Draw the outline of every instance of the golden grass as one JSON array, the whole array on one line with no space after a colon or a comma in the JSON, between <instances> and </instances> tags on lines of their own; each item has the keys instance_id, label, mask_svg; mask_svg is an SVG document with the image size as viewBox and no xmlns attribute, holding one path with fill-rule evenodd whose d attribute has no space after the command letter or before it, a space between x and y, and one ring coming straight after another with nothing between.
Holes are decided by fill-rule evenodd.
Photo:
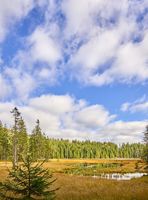
<instances>
[{"instance_id":1,"label":"golden grass","mask_svg":"<svg viewBox=\"0 0 148 200\"><path fill-rule=\"evenodd\" d=\"M111 180L95 179L91 177L70 176L61 174L57 174L56 177L57 177L57 181L56 186L60 187L60 188L57 192L57 200L147 200L148 194L148 178L146 177L134 180L126 181L115 181Z\"/></svg>"},{"instance_id":2,"label":"golden grass","mask_svg":"<svg viewBox=\"0 0 148 200\"><path fill-rule=\"evenodd\" d=\"M142 172L146 172L146 163L139 159L103 159L52 159L45 163L44 166L50 168L52 172L61 173L62 173L64 169L68 169L73 168L75 164L86 163L97 163L95 164L104 163L115 163L123 165L116 168L117 169L112 168L108 168L106 172L133 172L137 171ZM100 172L104 171L104 169L100 169Z\"/></svg>"},{"instance_id":3,"label":"golden grass","mask_svg":"<svg viewBox=\"0 0 148 200\"><path fill-rule=\"evenodd\" d=\"M61 187L57 192L57 196L56 200L148 200L148 177L143 177L138 179L134 179L129 181L123 181L107 180L85 176L66 175L61 172L66 168L72 168L74 164L79 163L119 163L123 165L121 167L117 167L116 171L128 171L133 172L137 171L142 171L146 172L145 168L146 164L140 160L124 160L120 159L116 160L98 159L64 159L56 160L58 159L53 159L48 162L44 163L44 166L50 169L54 172L54 176L58 180L54 183L54 187ZM9 162L5 163L0 161L0 181L4 180L8 173L7 168L11 168L11 163Z\"/></svg>"}]
</instances>

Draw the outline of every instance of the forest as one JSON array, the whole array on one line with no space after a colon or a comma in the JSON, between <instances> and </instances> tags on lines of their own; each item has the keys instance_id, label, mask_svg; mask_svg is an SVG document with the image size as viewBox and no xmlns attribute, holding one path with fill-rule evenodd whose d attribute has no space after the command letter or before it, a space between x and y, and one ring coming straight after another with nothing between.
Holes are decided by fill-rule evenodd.
<instances>
[{"instance_id":1,"label":"forest","mask_svg":"<svg viewBox=\"0 0 148 200\"><path fill-rule=\"evenodd\" d=\"M56 139L50 138L42 132L40 125L40 121L37 120L31 134L28 134L26 126L24 121L20 113L17 108L14 108L12 112L14 119L14 125L10 130L4 125L0 121L0 160L12 160L15 156L15 162L20 161L23 155L27 155L28 149L32 156L35 161L37 160L46 159L46 160L54 158L58 159L63 158L69 159L70 158L98 158L96 159L105 158L141 158L143 155L143 151L146 145L141 143L136 143L128 144L130 143L125 143L118 145L114 143L108 142L102 142L90 141L88 140L84 141L72 140Z\"/></svg>"}]
</instances>

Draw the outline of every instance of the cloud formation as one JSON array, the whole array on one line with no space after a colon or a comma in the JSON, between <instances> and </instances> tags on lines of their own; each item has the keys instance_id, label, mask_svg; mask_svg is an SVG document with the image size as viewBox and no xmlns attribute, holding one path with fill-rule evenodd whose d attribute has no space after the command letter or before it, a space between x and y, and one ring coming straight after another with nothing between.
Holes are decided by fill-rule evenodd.
<instances>
[{"instance_id":1,"label":"cloud formation","mask_svg":"<svg viewBox=\"0 0 148 200\"><path fill-rule=\"evenodd\" d=\"M27 15L29 11L33 8L33 0L19 1L21 0L14 0L11 4L9 0L2 1L2 0L0 2L0 28L1 26L0 33L0 42L2 42L5 38L8 33L9 29L10 31L10 26L14 25L15 22L18 21Z\"/></svg>"},{"instance_id":2,"label":"cloud formation","mask_svg":"<svg viewBox=\"0 0 148 200\"><path fill-rule=\"evenodd\" d=\"M94 104L90 104L85 100L78 100L71 96L65 94L60 96L51 94L44 96L44 91L50 91L51 87L57 84L69 83L71 81L82 86L93 86L101 87L107 85L115 84L134 85L132 84L146 85L148 80L148 16L148 0L143 0L139 1L117 0L110 1L106 0L80 0L64 0L60 1L46 0L14 0L13 5L7 0L4 1L0 0L0 42L1 46L0 51L0 116L5 122L13 120L8 112L16 105L23 105L19 107L24 116L30 131L36 118L40 118L42 127L49 135L57 137L104 140L105 137L117 142L121 140L126 141L138 141L142 130L145 125L145 120L139 122L135 121L130 122L126 122L116 119L116 113L111 113L102 105L98 103ZM128 102L121 106L122 111L131 113L142 112L147 112L148 108L147 98L143 100L138 100L132 103ZM11 43L8 37L14 34L14 39L15 47ZM14 48L12 52L7 50L9 60L5 55L6 49ZM32 117L29 113L33 113ZM16 30L19 26L19 31Z\"/></svg>"},{"instance_id":3,"label":"cloud formation","mask_svg":"<svg viewBox=\"0 0 148 200\"><path fill-rule=\"evenodd\" d=\"M42 85L48 86L56 84L63 76L67 81L71 78L78 81L82 84L100 86L119 82L129 84L146 82L148 78L148 47L147 14L146 9L148 8L148 4L146 0L139 1L135 0L131 1L125 0L111 2L102 0L82 0L80 5L79 0L47 1L23 1L15 0L14 4L10 6L8 1L2 2L0 10L0 26L1 24L0 40L3 41L9 31L9 27L27 17L32 10L42 8L41 11L44 18L43 22L37 24L35 28L30 34L22 38L24 42L23 48L19 49L12 58L7 68L10 68L9 72L17 69L21 75L25 72L22 79L30 81L24 81L24 84L28 84L23 88L33 88L23 92L27 94L23 97L21 93L22 89L18 79L18 73L15 77L7 73L7 78L12 84L12 89L17 89L18 96L25 99L30 96L33 91ZM1 74L1 78L6 83L5 70L5 66ZM6 92L2 92L1 98L4 98ZM36 87L33 86L35 81ZM6 90L5 86L2 91Z\"/></svg>"},{"instance_id":4,"label":"cloud formation","mask_svg":"<svg viewBox=\"0 0 148 200\"><path fill-rule=\"evenodd\" d=\"M146 96L144 95L142 98L138 99L135 101L131 103L129 102L123 103L121 107L121 111L126 112L136 113L141 112L147 114L148 114L148 101Z\"/></svg>"},{"instance_id":5,"label":"cloud formation","mask_svg":"<svg viewBox=\"0 0 148 200\"><path fill-rule=\"evenodd\" d=\"M111 2L111 4L107 1L90 1L84 2L85 6L80 6L80 9L71 9L71 10L72 14L68 12L69 6L67 10L67 22L68 20L67 28L71 32L79 35L78 36L79 40L84 40L86 37L86 40L78 49L71 58L70 63L73 67L73 72L76 71L75 78L86 84L88 84L100 86L105 84L109 84L113 82L132 83L143 82L147 80L148 76L148 63L147 65L148 57L148 51L147 44L148 36L147 27L143 27L138 22L137 18L142 15L144 20L146 18L146 14L143 14L148 4L144 1L138 3L138 1L115 1ZM75 1L70 0L69 3L71 6L71 8L75 5ZM80 16L78 22L74 21L74 16ZM80 4L76 1L77 2L74 8ZM68 26L73 27L72 31L70 27ZM84 25L87 27L83 28L83 26ZM131 2L135 2L135 4ZM78 31L82 31L82 33ZM81 34L83 35L81 38ZM81 27L84 29L79 28Z\"/></svg>"},{"instance_id":6,"label":"cloud formation","mask_svg":"<svg viewBox=\"0 0 148 200\"><path fill-rule=\"evenodd\" d=\"M43 95L43 96L30 99L27 105L22 106L18 106L26 123L29 133L33 129L36 119L40 119L42 129L49 137L60 138L76 139L85 140L87 139L101 141L110 141L118 143L123 142L134 142L141 141L143 135L142 133L146 125L146 121L139 121L127 122L115 120L116 116L111 114L104 106L98 104L94 105L91 105L83 99L78 100L71 96L67 95ZM0 115L2 122L12 126L13 122L13 118L10 112L16 104L7 102L3 103L0 103Z\"/></svg>"}]
</instances>

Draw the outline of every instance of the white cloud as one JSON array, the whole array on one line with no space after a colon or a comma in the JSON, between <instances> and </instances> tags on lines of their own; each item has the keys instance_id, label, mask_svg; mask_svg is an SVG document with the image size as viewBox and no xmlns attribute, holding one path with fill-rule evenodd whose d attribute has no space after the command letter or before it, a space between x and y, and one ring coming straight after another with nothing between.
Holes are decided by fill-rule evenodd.
<instances>
[{"instance_id":1,"label":"white cloud","mask_svg":"<svg viewBox=\"0 0 148 200\"><path fill-rule=\"evenodd\" d=\"M105 125L114 118L102 105L88 105L86 101L82 100L78 100L68 95L60 95L62 96L54 95L45 95L30 99L27 105L23 106L19 106L30 132L36 119L40 119L43 130L45 132L50 136L50 133L54 132L57 134L58 132L59 137L64 137L71 138L70 133L66 136L67 130L72 130L73 133L79 133L88 132L86 133L93 132L97 129L97 130ZM10 123L9 120L7 121L6 117L3 118L4 114L9 116L8 120L10 117L10 112L7 111L13 109L9 107L15 105L10 103L1 103L0 110L3 121L4 119L4 123ZM76 135L78 138L83 136ZM64 135L59 135L62 133Z\"/></svg>"},{"instance_id":2,"label":"white cloud","mask_svg":"<svg viewBox=\"0 0 148 200\"><path fill-rule=\"evenodd\" d=\"M61 72L57 67L56 63L58 62L61 57L61 51L59 46L53 38L51 38L49 30L46 30L46 27L37 27L33 33L29 36L25 38L26 43L25 48L24 50L19 50L14 57L11 62L11 65L6 67L5 68L3 73L7 75L13 87L17 92L16 97L23 101L26 101L29 97L30 95L36 88L41 87L45 85L52 85L57 83L57 79L59 75ZM20 83L23 81L23 84Z\"/></svg>"},{"instance_id":3,"label":"white cloud","mask_svg":"<svg viewBox=\"0 0 148 200\"><path fill-rule=\"evenodd\" d=\"M147 123L146 121L137 121L129 122L119 121L115 121L115 115L111 115L102 105L90 105L84 100L78 100L68 95L44 95L44 96L33 98L27 104L23 106L18 106L27 125L29 132L33 129L36 119L40 119L41 125L42 130L50 137L58 138L79 139L83 140L87 139L101 141L112 141L117 143L126 142L139 142L143 136L143 131ZM0 106L0 120L5 123L10 127L13 123L13 118L10 112L16 104L9 102L2 103L1 101Z\"/></svg>"},{"instance_id":4,"label":"white cloud","mask_svg":"<svg viewBox=\"0 0 148 200\"><path fill-rule=\"evenodd\" d=\"M109 113L103 106L99 105L91 105L93 106L89 106L79 111L76 115L76 120L78 123L79 124L87 127L88 128L95 128L99 129L97 128L104 126L116 116L111 116Z\"/></svg>"},{"instance_id":5,"label":"white cloud","mask_svg":"<svg viewBox=\"0 0 148 200\"><path fill-rule=\"evenodd\" d=\"M9 0L0 0L0 36L0 42L2 42L5 38L5 37L10 30L11 26L12 26L17 22L28 15L28 14L33 8L37 6L42 7L46 5L47 1L45 0L24 0L26 1L18 0L13 0L13 4L12 2L11 4Z\"/></svg>"},{"instance_id":6,"label":"white cloud","mask_svg":"<svg viewBox=\"0 0 148 200\"><path fill-rule=\"evenodd\" d=\"M140 103L135 105L131 107L131 111L134 112L143 112L148 113L148 101L146 102Z\"/></svg>"},{"instance_id":7,"label":"white cloud","mask_svg":"<svg viewBox=\"0 0 148 200\"><path fill-rule=\"evenodd\" d=\"M74 99L72 98L68 95L63 95L59 96L55 95L43 95L43 96L30 99L29 104L32 107L36 109L41 110L45 112L50 113L54 115L58 115L72 111L74 102Z\"/></svg>"},{"instance_id":8,"label":"white cloud","mask_svg":"<svg viewBox=\"0 0 148 200\"><path fill-rule=\"evenodd\" d=\"M10 25L19 20L23 17L25 17L29 11L30 11L33 6L33 0L27 0L23 1L19 0L13 0L13 4L12 2L11 4L9 0L2 1L4 0L0 0L0 33L0 42L3 41L3 40L10 29Z\"/></svg>"},{"instance_id":9,"label":"white cloud","mask_svg":"<svg viewBox=\"0 0 148 200\"><path fill-rule=\"evenodd\" d=\"M106 126L100 133L102 133L102 139L104 140L108 138L108 141L112 141L118 143L127 142L131 143L138 142L142 142L143 138L143 132L145 128L146 124L147 126L148 121L131 121L127 122L121 121L118 121L111 123Z\"/></svg>"},{"instance_id":10,"label":"white cloud","mask_svg":"<svg viewBox=\"0 0 148 200\"><path fill-rule=\"evenodd\" d=\"M4 124L8 124L7 125L10 129L10 125L11 127L13 123L13 118L11 114L10 113L15 106L16 105L12 102L0 102L0 121L4 123Z\"/></svg>"},{"instance_id":11,"label":"white cloud","mask_svg":"<svg viewBox=\"0 0 148 200\"><path fill-rule=\"evenodd\" d=\"M84 100L77 100L69 95L43 95L39 97L30 98L31 94L37 89L45 86L48 87L58 82L62 74L66 80L72 77L84 84L100 86L117 82L130 84L147 82L148 78L148 47L147 14L143 15L145 9L148 7L148 1L144 0L143 1L113 0L114 1L103 0L65 0L61 1L57 6L56 1L37 0L39 1L27 0L23 1L19 0L14 0L13 4L6 0L4 1L0 0L0 43L4 40L6 35L11 29L11 25L25 17L36 5L45 6L42 12L45 12L45 21L37 26L32 33L24 38L22 44L24 49L19 49L16 53L9 66L6 67L4 58L0 56L0 63L2 71L0 75L0 99L4 99L13 93L13 99L20 103L25 102L27 106L20 106L20 109L27 123L30 132L36 119L39 118L43 129L49 136L69 138L104 140L108 139L116 142L125 141L140 141L142 131L143 131L146 121L136 122L138 121L128 122L119 121L111 122L115 119L115 115L110 113L101 105L90 105ZM148 102L145 98L143 101L127 102L122 105L121 110L132 112L147 112L148 108ZM5 123L12 120L9 112L15 104L12 103L0 103L0 116ZM142 21L137 23L137 17L144 15ZM137 38L138 42L133 41Z\"/></svg>"},{"instance_id":12,"label":"white cloud","mask_svg":"<svg viewBox=\"0 0 148 200\"><path fill-rule=\"evenodd\" d=\"M108 59L113 57L117 48L119 44L119 35L116 36L118 37L115 37L116 33L115 32L117 31L113 30L108 30L110 31L106 31L101 34L98 33L98 35L94 37L81 47L74 57L72 57L72 61L71 62L75 65L81 66L82 64L83 70L89 70L93 72L96 69L101 68L101 64L102 64ZM103 44L107 43L106 44L106 45ZM84 58L85 56L85 60Z\"/></svg>"},{"instance_id":13,"label":"white cloud","mask_svg":"<svg viewBox=\"0 0 148 200\"><path fill-rule=\"evenodd\" d=\"M63 10L65 13L67 21L66 25L65 34L70 37L75 36L77 41L84 41L80 47L77 45L74 53L72 52L69 62L69 64L72 76L79 80L79 81L89 85L95 85L100 86L105 84L109 84L113 82L131 83L144 82L148 79L148 53L147 42L148 34L146 26L140 27L137 21L137 17L143 13L148 4L146 1L139 2L135 1L131 2L126 0L109 2L109 1L98 0L90 1L91 0L83 1L80 6L78 1L71 0L69 1L63 1ZM139 37L143 38L141 42L137 43L132 42L135 37Z\"/></svg>"},{"instance_id":14,"label":"white cloud","mask_svg":"<svg viewBox=\"0 0 148 200\"><path fill-rule=\"evenodd\" d=\"M81 0L81 5L79 1L80 0L64 0L62 4L62 9L65 14L67 20L66 23L66 35L77 35L84 36L85 34L89 35L90 31L94 30L97 26L95 25L100 21L101 23L105 22L106 19L108 19L119 12L120 11L122 15L125 13L125 10L127 6L127 1L125 0L121 1L115 0L111 2L110 2L106 0Z\"/></svg>"},{"instance_id":15,"label":"white cloud","mask_svg":"<svg viewBox=\"0 0 148 200\"><path fill-rule=\"evenodd\" d=\"M141 97L143 98L138 99L135 101L131 103L129 102L123 103L121 107L121 111L125 112L129 112L134 113L140 112L148 114L148 101L146 97L146 96Z\"/></svg>"},{"instance_id":16,"label":"white cloud","mask_svg":"<svg viewBox=\"0 0 148 200\"><path fill-rule=\"evenodd\" d=\"M33 91L40 87L56 85L64 76L65 80L71 78L76 79L83 84L90 85L100 86L118 82L130 84L147 82L148 78L148 47L147 16L143 14L145 9L148 5L146 0L140 1L116 0L112 1L102 0L81 0L81 5L79 0L65 0L57 2L52 0L48 1L45 0L41 1L25 0L27 1L14 0L14 4L11 6L8 0L4 1L1 0L0 13L0 41L3 41L10 24L20 20L28 14L31 10L37 6L43 6L42 12L45 14L45 21L37 26L31 34L24 37L22 42L23 48L18 50L12 60L9 67L11 72L18 70L20 75L8 77L14 88L24 100L28 98ZM138 24L137 17L143 15L143 19ZM139 42L135 43L132 41L139 36ZM24 82L24 86L19 83L22 78ZM4 59L2 65L6 65Z\"/></svg>"},{"instance_id":17,"label":"white cloud","mask_svg":"<svg viewBox=\"0 0 148 200\"><path fill-rule=\"evenodd\" d=\"M126 111L129 109L130 105L130 103L128 102L124 103L121 105L121 111L125 112Z\"/></svg>"},{"instance_id":18,"label":"white cloud","mask_svg":"<svg viewBox=\"0 0 148 200\"><path fill-rule=\"evenodd\" d=\"M9 84L7 85L11 85L11 90L13 90L13 94L15 97L15 99L19 99L19 101L23 101L27 100L29 95L37 86L37 84L32 76L25 72L22 73L22 71L16 68L6 68L4 73L7 78L9 78Z\"/></svg>"},{"instance_id":19,"label":"white cloud","mask_svg":"<svg viewBox=\"0 0 148 200\"><path fill-rule=\"evenodd\" d=\"M118 77L116 79L122 80L126 82L130 82L134 80L139 82L144 81L148 79L148 45L147 47L148 39L148 31L147 34L145 34L143 41L137 44L129 43L122 46L120 48L117 54L117 58L113 67L111 71L111 75Z\"/></svg>"},{"instance_id":20,"label":"white cloud","mask_svg":"<svg viewBox=\"0 0 148 200\"><path fill-rule=\"evenodd\" d=\"M39 61L46 62L50 64L52 64L59 60L61 56L60 48L56 42L51 38L50 33L43 28L37 28L28 39L28 42L30 46L30 55L34 62Z\"/></svg>"},{"instance_id":21,"label":"white cloud","mask_svg":"<svg viewBox=\"0 0 148 200\"><path fill-rule=\"evenodd\" d=\"M11 88L7 82L7 80L5 80L5 79L0 73L0 100L3 99L4 99L9 96L11 92Z\"/></svg>"}]
</instances>

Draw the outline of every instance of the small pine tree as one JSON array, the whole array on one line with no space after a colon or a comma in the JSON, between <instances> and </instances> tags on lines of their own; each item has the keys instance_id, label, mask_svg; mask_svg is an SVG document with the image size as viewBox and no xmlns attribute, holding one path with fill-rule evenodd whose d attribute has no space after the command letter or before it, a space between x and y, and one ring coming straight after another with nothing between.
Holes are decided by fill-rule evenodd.
<instances>
[{"instance_id":1,"label":"small pine tree","mask_svg":"<svg viewBox=\"0 0 148 200\"><path fill-rule=\"evenodd\" d=\"M31 158L28 154L26 159L23 159L23 163L16 167L17 168L12 168L7 179L4 183L0 182L0 195L3 200L11 200L11 199L15 200L19 199L28 200L42 199L43 200L51 200L55 198L55 191L58 189L51 189L52 184L55 180L53 178L51 173L49 173L48 169L43 168L43 163L45 162L35 164L33 163Z\"/></svg>"}]
</instances>

